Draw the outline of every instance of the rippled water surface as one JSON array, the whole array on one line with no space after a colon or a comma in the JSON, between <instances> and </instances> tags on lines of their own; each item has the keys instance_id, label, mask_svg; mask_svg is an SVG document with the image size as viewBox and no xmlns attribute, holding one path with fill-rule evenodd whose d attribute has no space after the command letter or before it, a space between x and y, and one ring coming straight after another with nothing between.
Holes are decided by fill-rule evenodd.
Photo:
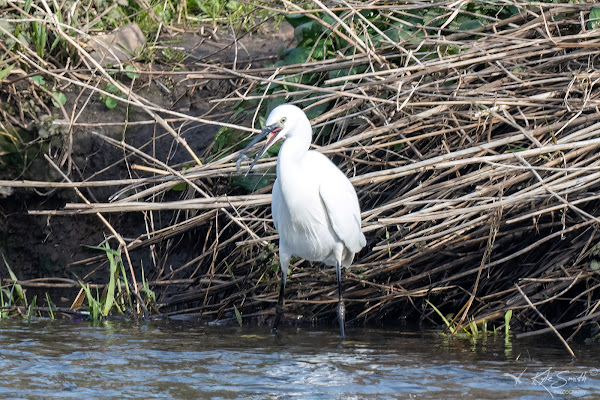
<instances>
[{"instance_id":1,"label":"rippled water surface","mask_svg":"<svg viewBox=\"0 0 600 400\"><path fill-rule=\"evenodd\" d=\"M436 332L357 328L348 330L348 339L341 343L335 330L286 328L275 336L265 327L242 328L205 326L197 323L175 321L143 324L107 323L99 327L92 327L87 323L55 321L29 323L10 321L0 323L0 398L57 398L102 399L141 398L209 399L505 399L600 398L600 345L573 345L579 361L573 361L553 339L513 340L506 344L502 335L477 341L444 337Z\"/></svg>"}]
</instances>

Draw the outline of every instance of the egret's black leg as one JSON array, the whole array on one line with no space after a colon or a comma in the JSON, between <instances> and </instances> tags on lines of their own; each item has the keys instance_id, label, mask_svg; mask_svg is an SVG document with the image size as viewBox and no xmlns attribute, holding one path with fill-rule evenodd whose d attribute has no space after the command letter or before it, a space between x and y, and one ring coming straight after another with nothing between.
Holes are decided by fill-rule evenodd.
<instances>
[{"instance_id":1,"label":"egret's black leg","mask_svg":"<svg viewBox=\"0 0 600 400\"><path fill-rule=\"evenodd\" d=\"M272 333L276 332L278 324L283 313L284 298L286 282L287 268L282 268L282 275L278 300L276 307L275 314L275 318L272 327Z\"/></svg>"},{"instance_id":2,"label":"egret's black leg","mask_svg":"<svg viewBox=\"0 0 600 400\"><path fill-rule=\"evenodd\" d=\"M338 288L338 317L340 329L340 335L342 339L345 337L345 307L343 302L342 291L342 283L341 285L342 277L341 265L338 261L336 264L336 269Z\"/></svg>"}]
</instances>

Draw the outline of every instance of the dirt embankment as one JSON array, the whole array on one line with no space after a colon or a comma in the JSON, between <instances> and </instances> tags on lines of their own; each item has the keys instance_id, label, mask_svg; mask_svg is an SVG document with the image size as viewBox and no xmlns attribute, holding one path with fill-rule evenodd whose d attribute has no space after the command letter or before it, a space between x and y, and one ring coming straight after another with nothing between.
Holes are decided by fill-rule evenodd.
<instances>
[{"instance_id":1,"label":"dirt embankment","mask_svg":"<svg viewBox=\"0 0 600 400\"><path fill-rule=\"evenodd\" d=\"M62 125L62 140L55 140L41 147L35 158L27 161L25 169L6 168L0 171L0 179L63 180L43 156L49 154L57 163L69 145L68 160L63 165L71 164L71 179L75 181L127 179L149 175L132 168L134 164L147 165L147 160L130 154L104 140L101 136L122 140L136 149L141 149L172 166L190 162L189 154L142 110L122 104L109 109L102 97L75 85L67 85L63 91L66 97L65 109L76 116L69 131L68 126ZM231 66L235 63L240 68L263 65L276 57L278 49L291 39L291 31L278 31L273 27L260 33L234 38L227 32L212 33L208 28L205 34L183 34L161 37L153 58L145 61L145 65L133 60L143 71L154 70L153 74L142 75L133 82L123 78L140 95L159 108L199 117L207 117L226 121L232 113L232 103L214 103L234 90L231 81L205 79L189 76L194 71L203 71L203 64ZM0 252L20 279L51 277L82 278L92 275L95 282L104 282L109 278L98 261L99 252L86 246L96 246L112 234L95 215L61 216L38 216L28 214L29 210L60 209L68 202L81 201L73 188L61 189L15 188L0 193ZM176 268L202 251L197 238L205 236L205 227L190 232L177 242L141 248L132 253L132 260L137 267L144 266L150 278L154 269ZM151 220L142 213L105 214L109 222L123 237L132 240L145 233L149 223L156 229L169 226L174 215L162 214L160 220ZM219 127L200 123L184 124L176 118L163 114L197 154L201 154L210 146ZM87 187L81 193L92 201L107 202L117 189L113 187ZM37 121L23 121L32 137L36 137L44 125ZM33 90L24 80L14 85L25 93ZM54 114L51 118L61 119L59 109L48 107ZM176 191L166 196L176 200L182 193ZM69 135L73 143L66 143ZM178 73L181 69L191 73ZM166 56L174 58L170 63Z\"/></svg>"}]
</instances>

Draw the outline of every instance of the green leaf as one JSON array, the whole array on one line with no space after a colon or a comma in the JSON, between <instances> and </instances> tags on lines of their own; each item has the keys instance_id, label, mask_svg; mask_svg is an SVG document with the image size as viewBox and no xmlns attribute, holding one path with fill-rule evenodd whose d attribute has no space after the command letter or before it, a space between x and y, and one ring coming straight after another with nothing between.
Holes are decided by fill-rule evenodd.
<instances>
[{"instance_id":1,"label":"green leaf","mask_svg":"<svg viewBox=\"0 0 600 400\"><path fill-rule=\"evenodd\" d=\"M524 151L530 149L523 147L514 147L516 148L506 150L506 153L514 153Z\"/></svg>"},{"instance_id":2,"label":"green leaf","mask_svg":"<svg viewBox=\"0 0 600 400\"><path fill-rule=\"evenodd\" d=\"M87 300L88 302L90 319L92 322L96 322L100 321L101 317L100 310L100 302L93 297L89 284L84 284L81 280L79 283L84 290L86 294Z\"/></svg>"},{"instance_id":3,"label":"green leaf","mask_svg":"<svg viewBox=\"0 0 600 400\"><path fill-rule=\"evenodd\" d=\"M120 256L120 252L109 247L99 246L86 245L84 246L90 249L99 250L107 253L107 255L110 254L110 255L115 257Z\"/></svg>"},{"instance_id":4,"label":"green leaf","mask_svg":"<svg viewBox=\"0 0 600 400\"><path fill-rule=\"evenodd\" d=\"M505 314L505 335L508 336L510 328L510 321L512 317L512 309L509 309Z\"/></svg>"},{"instance_id":5,"label":"green leaf","mask_svg":"<svg viewBox=\"0 0 600 400\"><path fill-rule=\"evenodd\" d=\"M129 79L136 79L140 77L140 75L135 68L131 65L127 65L125 68L126 72L127 70L126 74Z\"/></svg>"},{"instance_id":6,"label":"green leaf","mask_svg":"<svg viewBox=\"0 0 600 400\"><path fill-rule=\"evenodd\" d=\"M472 320L469 322L469 326L471 329L471 334L474 336L478 336L479 332L477 325L474 320Z\"/></svg>"},{"instance_id":7,"label":"green leaf","mask_svg":"<svg viewBox=\"0 0 600 400\"><path fill-rule=\"evenodd\" d=\"M399 30L401 30L401 27L400 29L396 28L390 28L386 30L385 29L384 33L389 39L396 43L400 41L400 34Z\"/></svg>"},{"instance_id":8,"label":"green leaf","mask_svg":"<svg viewBox=\"0 0 600 400\"><path fill-rule=\"evenodd\" d=\"M42 86L45 86L46 84L44 79L43 76L39 75L33 75L31 79L36 83Z\"/></svg>"},{"instance_id":9,"label":"green leaf","mask_svg":"<svg viewBox=\"0 0 600 400\"><path fill-rule=\"evenodd\" d=\"M34 309L36 306L37 299L37 295L35 295L32 300L31 304L29 306L27 314L27 323L31 323L31 319L32 319L34 313Z\"/></svg>"},{"instance_id":10,"label":"green leaf","mask_svg":"<svg viewBox=\"0 0 600 400\"><path fill-rule=\"evenodd\" d=\"M354 67L347 69L335 70L329 71L328 75L330 79L334 79L339 77L358 74L362 73L366 70L367 66L361 66L359 67Z\"/></svg>"},{"instance_id":11,"label":"green leaf","mask_svg":"<svg viewBox=\"0 0 600 400\"><path fill-rule=\"evenodd\" d=\"M441 317L447 327L448 327L453 333L455 329L454 328L450 326L450 321L442 314L438 308L433 305L429 300L425 300L427 304L431 306L436 313Z\"/></svg>"},{"instance_id":12,"label":"green leaf","mask_svg":"<svg viewBox=\"0 0 600 400\"><path fill-rule=\"evenodd\" d=\"M326 56L332 47L332 44L330 39L322 39L317 42L311 57L317 60L322 60L326 58Z\"/></svg>"},{"instance_id":13,"label":"green leaf","mask_svg":"<svg viewBox=\"0 0 600 400\"><path fill-rule=\"evenodd\" d=\"M185 182L181 182L171 187L171 190L175 191L179 191L181 192L187 189L187 183Z\"/></svg>"},{"instance_id":14,"label":"green leaf","mask_svg":"<svg viewBox=\"0 0 600 400\"><path fill-rule=\"evenodd\" d=\"M112 94L120 94L121 92L117 86L113 84L109 84L105 87L105 91L106 91Z\"/></svg>"},{"instance_id":15,"label":"green leaf","mask_svg":"<svg viewBox=\"0 0 600 400\"><path fill-rule=\"evenodd\" d=\"M333 26L337 24L337 22L333 17L328 14L324 14L326 15L321 15L321 20L326 24L330 26Z\"/></svg>"},{"instance_id":16,"label":"green leaf","mask_svg":"<svg viewBox=\"0 0 600 400\"><path fill-rule=\"evenodd\" d=\"M436 8L428 8L426 12L425 12L423 16L423 20L425 25L429 25L431 22L435 22L433 26L439 26L444 22L444 18L437 18L444 14L444 11L440 9Z\"/></svg>"},{"instance_id":17,"label":"green leaf","mask_svg":"<svg viewBox=\"0 0 600 400\"><path fill-rule=\"evenodd\" d=\"M595 7L590 11L588 24L588 29L596 29L600 28L600 7Z\"/></svg>"},{"instance_id":18,"label":"green leaf","mask_svg":"<svg viewBox=\"0 0 600 400\"><path fill-rule=\"evenodd\" d=\"M52 302L49 294L47 292L45 293L46 299L46 300L50 315L50 319L53 320L55 319L54 313L52 308L53 306L56 307Z\"/></svg>"},{"instance_id":19,"label":"green leaf","mask_svg":"<svg viewBox=\"0 0 600 400\"><path fill-rule=\"evenodd\" d=\"M142 263L141 273L142 275L142 287L141 292L145 294L148 300L152 302L156 302L156 294L151 290L148 282L145 277L143 265Z\"/></svg>"},{"instance_id":20,"label":"green leaf","mask_svg":"<svg viewBox=\"0 0 600 400\"><path fill-rule=\"evenodd\" d=\"M170 22L173 16L171 11L169 8L165 8L165 9L158 12L157 15L160 20L167 24Z\"/></svg>"},{"instance_id":21,"label":"green leaf","mask_svg":"<svg viewBox=\"0 0 600 400\"><path fill-rule=\"evenodd\" d=\"M124 284L126 291L127 297L125 297L129 300L130 306L131 307L132 307L131 298L131 294L129 286L128 281L126 278L126 273L125 266L120 255L120 251L119 251L117 266L119 267L120 273L123 278L125 285Z\"/></svg>"},{"instance_id":22,"label":"green leaf","mask_svg":"<svg viewBox=\"0 0 600 400\"><path fill-rule=\"evenodd\" d=\"M0 307L10 305L6 303L5 304L4 297L5 289L0 289ZM0 311L0 320L5 319L3 318L8 318L8 314L9 313Z\"/></svg>"},{"instance_id":23,"label":"green leaf","mask_svg":"<svg viewBox=\"0 0 600 400\"><path fill-rule=\"evenodd\" d=\"M240 326L241 328L242 326L242 316L241 314L235 305L234 306L234 310L236 318L237 321Z\"/></svg>"},{"instance_id":24,"label":"green leaf","mask_svg":"<svg viewBox=\"0 0 600 400\"><path fill-rule=\"evenodd\" d=\"M104 102L107 108L112 109L113 109L117 106L118 102L115 98L106 96Z\"/></svg>"},{"instance_id":25,"label":"green leaf","mask_svg":"<svg viewBox=\"0 0 600 400\"><path fill-rule=\"evenodd\" d=\"M232 177L232 184L243 188L250 192L252 192L263 188L273 183L275 178L273 176L260 174L249 174L248 176L238 175Z\"/></svg>"},{"instance_id":26,"label":"green leaf","mask_svg":"<svg viewBox=\"0 0 600 400\"><path fill-rule=\"evenodd\" d=\"M322 26L316 21L312 20L309 22L307 22L298 26L294 29L294 35L300 46L305 46L313 43L319 37L322 32Z\"/></svg>"},{"instance_id":27,"label":"green leaf","mask_svg":"<svg viewBox=\"0 0 600 400\"><path fill-rule=\"evenodd\" d=\"M27 33L21 32L20 31L18 35L16 35L19 42L25 46L29 47L31 46L31 42L30 37Z\"/></svg>"},{"instance_id":28,"label":"green leaf","mask_svg":"<svg viewBox=\"0 0 600 400\"><path fill-rule=\"evenodd\" d=\"M287 54L284 60L283 65L290 65L304 63L308 61L311 52L311 48L301 47L296 47Z\"/></svg>"},{"instance_id":29,"label":"green leaf","mask_svg":"<svg viewBox=\"0 0 600 400\"><path fill-rule=\"evenodd\" d=\"M236 1L227 1L226 5L225 3L225 8L231 11L235 11L239 9L242 5L240 2Z\"/></svg>"},{"instance_id":30,"label":"green leaf","mask_svg":"<svg viewBox=\"0 0 600 400\"><path fill-rule=\"evenodd\" d=\"M52 95L52 101L53 105L57 108L59 108L62 106L66 103L66 97L64 93L60 92L53 92Z\"/></svg>"},{"instance_id":31,"label":"green leaf","mask_svg":"<svg viewBox=\"0 0 600 400\"><path fill-rule=\"evenodd\" d=\"M181 182L171 187L171 190L178 191L184 191L187 187L187 183L185 182ZM182 171L185 171L191 168L191 166L189 165L185 165L184 167L183 165Z\"/></svg>"},{"instance_id":32,"label":"green leaf","mask_svg":"<svg viewBox=\"0 0 600 400\"><path fill-rule=\"evenodd\" d=\"M274 144L267 150L267 154L270 156L275 156L278 154L281 147L283 143L283 141L278 141L278 142Z\"/></svg>"},{"instance_id":33,"label":"green leaf","mask_svg":"<svg viewBox=\"0 0 600 400\"><path fill-rule=\"evenodd\" d=\"M0 81L9 74L12 69L13 69L16 64L11 64L11 65L4 69L0 71Z\"/></svg>"},{"instance_id":34,"label":"green leaf","mask_svg":"<svg viewBox=\"0 0 600 400\"><path fill-rule=\"evenodd\" d=\"M26 300L24 292L20 284L17 284L18 280L16 276L10 267L7 261L4 256L3 254L2 256L3 260L8 272L11 279L14 283L13 284L15 290L17 294L17 297L21 299L26 303Z\"/></svg>"},{"instance_id":35,"label":"green leaf","mask_svg":"<svg viewBox=\"0 0 600 400\"><path fill-rule=\"evenodd\" d=\"M295 28L302 24L312 21L314 21L310 18L302 14L292 14L290 15L286 15L285 18L288 23L293 27Z\"/></svg>"},{"instance_id":36,"label":"green leaf","mask_svg":"<svg viewBox=\"0 0 600 400\"><path fill-rule=\"evenodd\" d=\"M286 103L286 99L283 97L270 97L272 98L268 98L266 105L266 111L265 115L269 115L270 114L272 110L278 106ZM264 120L262 126L264 127Z\"/></svg>"},{"instance_id":37,"label":"green leaf","mask_svg":"<svg viewBox=\"0 0 600 400\"><path fill-rule=\"evenodd\" d=\"M59 43L60 41L60 36L59 36L57 37L56 37L51 46L50 51L51 53L54 50Z\"/></svg>"},{"instance_id":38,"label":"green leaf","mask_svg":"<svg viewBox=\"0 0 600 400\"><path fill-rule=\"evenodd\" d=\"M471 30L479 28L484 25L477 19L471 19L473 20L468 20L464 22L460 25L459 30Z\"/></svg>"},{"instance_id":39,"label":"green leaf","mask_svg":"<svg viewBox=\"0 0 600 400\"><path fill-rule=\"evenodd\" d=\"M109 283L106 297L104 305L103 315L106 317L112 308L115 301L115 292L116 282L118 278L117 262L115 258L111 253L107 251L107 256L109 260L109 266L110 270ZM108 243L106 243L106 249L110 249Z\"/></svg>"},{"instance_id":40,"label":"green leaf","mask_svg":"<svg viewBox=\"0 0 600 400\"><path fill-rule=\"evenodd\" d=\"M328 108L329 106L329 102L324 102L317 105L306 110L305 111L307 116L309 120L311 120L319 116L325 112ZM308 103L309 105L313 103L314 101L310 103Z\"/></svg>"},{"instance_id":41,"label":"green leaf","mask_svg":"<svg viewBox=\"0 0 600 400\"><path fill-rule=\"evenodd\" d=\"M358 12L365 17L371 20L375 18L377 15L377 14L374 10L370 9L362 9L362 10Z\"/></svg>"}]
</instances>

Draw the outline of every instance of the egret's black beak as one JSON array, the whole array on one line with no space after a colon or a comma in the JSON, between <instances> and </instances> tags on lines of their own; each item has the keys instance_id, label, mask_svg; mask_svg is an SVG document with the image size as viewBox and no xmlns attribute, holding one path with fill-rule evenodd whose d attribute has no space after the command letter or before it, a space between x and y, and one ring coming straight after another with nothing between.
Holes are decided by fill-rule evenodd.
<instances>
[{"instance_id":1,"label":"egret's black beak","mask_svg":"<svg viewBox=\"0 0 600 400\"><path fill-rule=\"evenodd\" d=\"M264 137L267 136L267 139L263 147L260 151L256 156L245 175L247 175L252 169L258 160L258 159L262 157L271 146L275 143L277 135L283 128L280 123L276 123L265 127L242 151L242 155L238 161L238 165L245 156L246 151L248 150L255 144Z\"/></svg>"}]
</instances>

